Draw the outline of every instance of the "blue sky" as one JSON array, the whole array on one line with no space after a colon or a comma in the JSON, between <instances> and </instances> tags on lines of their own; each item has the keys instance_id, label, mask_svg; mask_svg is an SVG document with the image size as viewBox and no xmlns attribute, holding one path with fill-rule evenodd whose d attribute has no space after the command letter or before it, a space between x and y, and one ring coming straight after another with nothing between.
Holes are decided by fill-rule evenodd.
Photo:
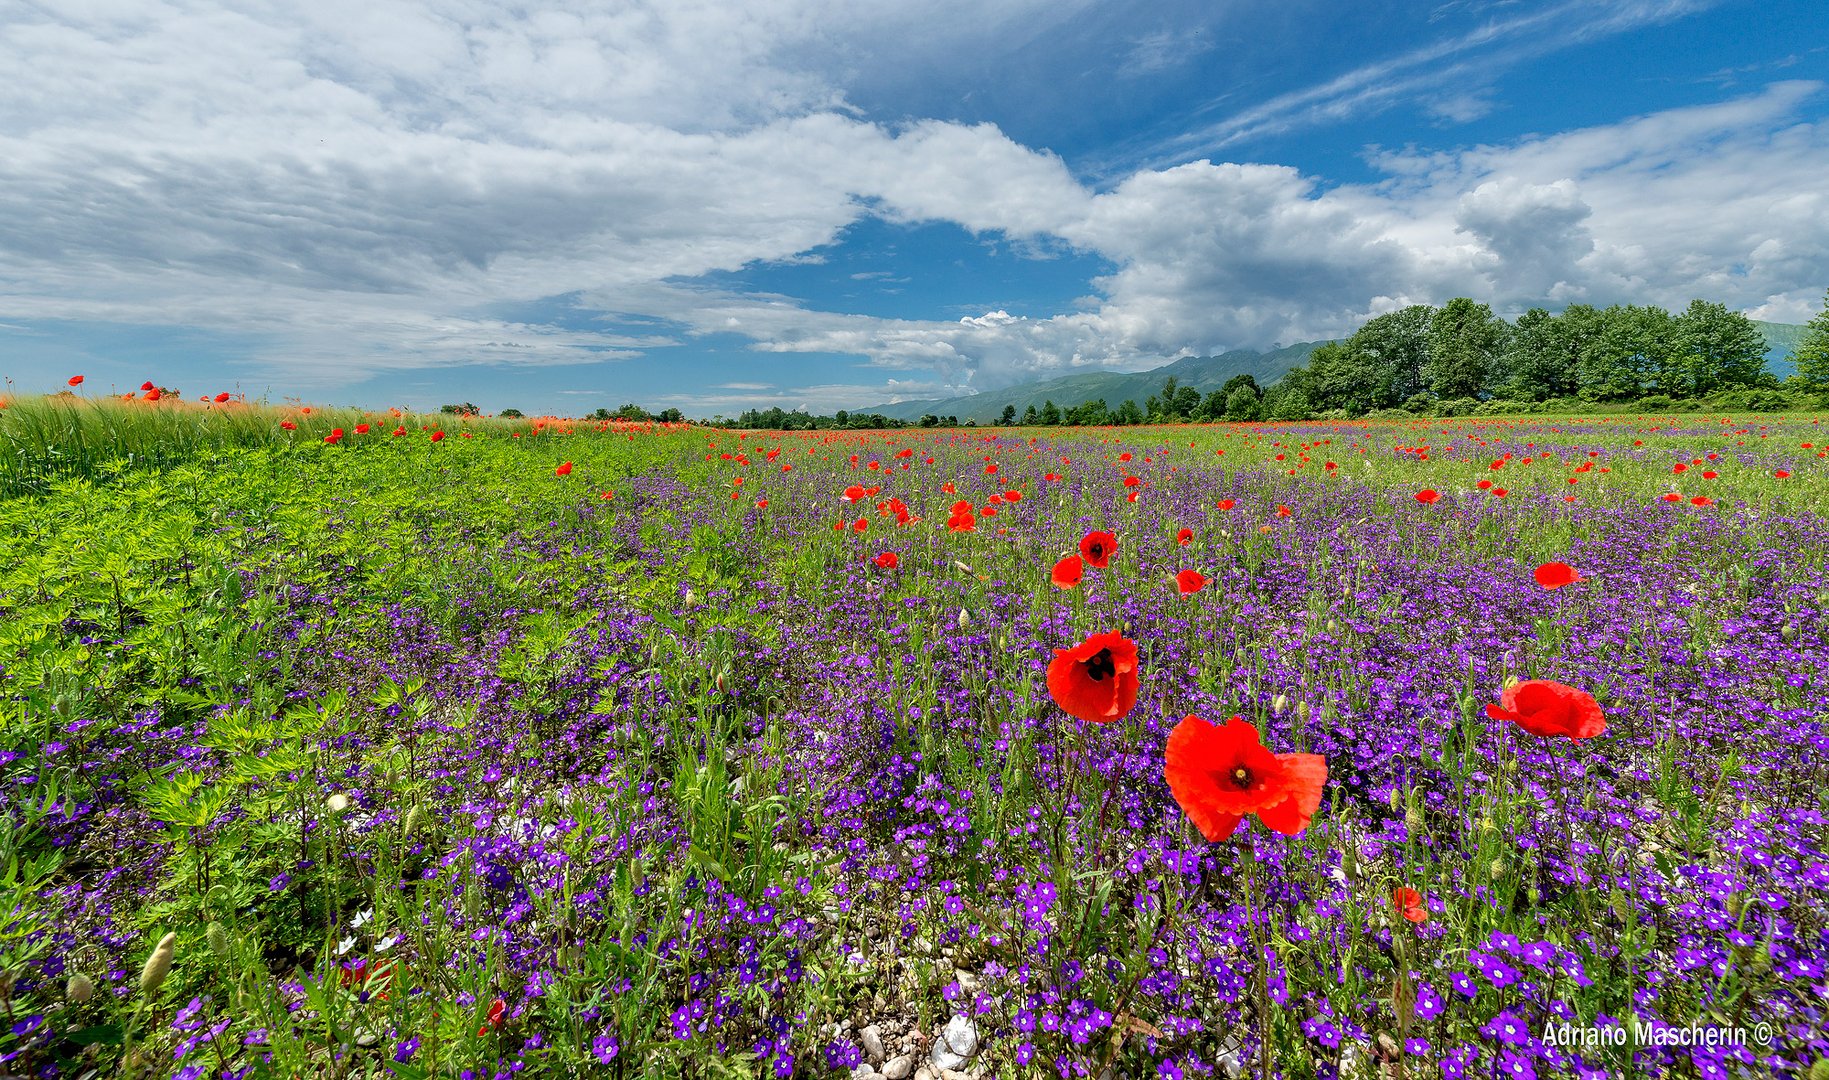
<instances>
[{"instance_id":1,"label":"blue sky","mask_svg":"<svg viewBox=\"0 0 1829 1080\"><path fill-rule=\"evenodd\" d=\"M1829 266L1829 27L1820 1L1648 0L1134 4L1085 0L958 0L862 5L846 0L569 4L344 0L285 6L200 0L97 0L79 7L1 0L0 233L0 372L17 392L51 391L79 372L98 393L153 380L181 391L427 409L448 401L572 414L631 401L706 416L771 404L822 411L980 390L1076 370L1149 368L1181 356L1333 336L1392 308L1470 294L1509 314L1536 304L1721 301L1758 318L1800 322L1821 307Z\"/></svg>"}]
</instances>

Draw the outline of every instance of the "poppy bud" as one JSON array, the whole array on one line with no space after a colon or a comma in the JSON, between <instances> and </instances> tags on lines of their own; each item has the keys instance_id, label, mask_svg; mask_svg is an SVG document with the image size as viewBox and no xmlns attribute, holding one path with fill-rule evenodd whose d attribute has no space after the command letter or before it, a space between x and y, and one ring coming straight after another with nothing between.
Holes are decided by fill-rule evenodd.
<instances>
[{"instance_id":1,"label":"poppy bud","mask_svg":"<svg viewBox=\"0 0 1829 1080\"><path fill-rule=\"evenodd\" d=\"M1308 702L1302 701L1297 704L1296 709L1296 715L1299 720L1306 722L1310 717L1312 713L1312 709Z\"/></svg>"},{"instance_id":2,"label":"poppy bud","mask_svg":"<svg viewBox=\"0 0 1829 1080\"><path fill-rule=\"evenodd\" d=\"M326 806L332 815L340 815L349 807L349 800L347 796L341 793L336 793L329 796L326 800Z\"/></svg>"},{"instance_id":3,"label":"poppy bud","mask_svg":"<svg viewBox=\"0 0 1829 1080\"><path fill-rule=\"evenodd\" d=\"M52 708L53 714L61 718L69 716L71 706L69 695L60 692L55 698Z\"/></svg>"},{"instance_id":4,"label":"poppy bud","mask_svg":"<svg viewBox=\"0 0 1829 1080\"><path fill-rule=\"evenodd\" d=\"M1729 915L1737 919L1741 916L1744 905L1744 896L1739 893L1732 893L1726 898L1725 905Z\"/></svg>"},{"instance_id":5,"label":"poppy bud","mask_svg":"<svg viewBox=\"0 0 1829 1080\"><path fill-rule=\"evenodd\" d=\"M1799 635L1798 629L1795 625L1787 624L1781 628L1781 637L1787 641L1795 641Z\"/></svg>"},{"instance_id":6,"label":"poppy bud","mask_svg":"<svg viewBox=\"0 0 1829 1080\"><path fill-rule=\"evenodd\" d=\"M1480 826L1482 832L1490 832L1495 833L1498 831L1495 822L1489 817L1483 817Z\"/></svg>"},{"instance_id":7,"label":"poppy bud","mask_svg":"<svg viewBox=\"0 0 1829 1080\"><path fill-rule=\"evenodd\" d=\"M149 997L156 993L169 973L174 959L176 938L175 932L168 932L159 941L145 963L139 981L140 990Z\"/></svg>"},{"instance_id":8,"label":"poppy bud","mask_svg":"<svg viewBox=\"0 0 1829 1080\"><path fill-rule=\"evenodd\" d=\"M424 812L421 806L415 805L408 812L402 824L402 835L408 837L414 835L424 823Z\"/></svg>"},{"instance_id":9,"label":"poppy bud","mask_svg":"<svg viewBox=\"0 0 1829 1080\"><path fill-rule=\"evenodd\" d=\"M684 599L685 605L689 607L696 606L697 602L697 597L696 592L689 587L686 591Z\"/></svg>"},{"instance_id":10,"label":"poppy bud","mask_svg":"<svg viewBox=\"0 0 1829 1080\"><path fill-rule=\"evenodd\" d=\"M1518 685L1520 680L1514 675L1508 675L1501 685L1505 690Z\"/></svg>"},{"instance_id":11,"label":"poppy bud","mask_svg":"<svg viewBox=\"0 0 1829 1080\"><path fill-rule=\"evenodd\" d=\"M1530 904L1535 905L1541 903L1541 892L1534 886L1527 890L1527 898Z\"/></svg>"},{"instance_id":12,"label":"poppy bud","mask_svg":"<svg viewBox=\"0 0 1829 1080\"><path fill-rule=\"evenodd\" d=\"M1271 703L1273 715L1279 717L1283 714L1288 705L1289 700L1287 695L1283 693L1279 693L1273 698Z\"/></svg>"},{"instance_id":13,"label":"poppy bud","mask_svg":"<svg viewBox=\"0 0 1829 1080\"><path fill-rule=\"evenodd\" d=\"M1397 809L1400 801L1400 793L1396 788L1392 788L1387 795L1387 806L1393 810Z\"/></svg>"},{"instance_id":14,"label":"poppy bud","mask_svg":"<svg viewBox=\"0 0 1829 1080\"><path fill-rule=\"evenodd\" d=\"M219 958L225 958L229 955L230 947L230 941L225 929L219 921L211 921L206 928L206 941L211 952Z\"/></svg>"},{"instance_id":15,"label":"poppy bud","mask_svg":"<svg viewBox=\"0 0 1829 1080\"><path fill-rule=\"evenodd\" d=\"M1490 878L1495 881L1501 879L1505 874L1508 868L1504 859L1495 858L1490 863L1488 869Z\"/></svg>"},{"instance_id":16,"label":"poppy bud","mask_svg":"<svg viewBox=\"0 0 1829 1080\"><path fill-rule=\"evenodd\" d=\"M67 980L65 990L66 998L73 1002L80 1003L88 1001L94 993L94 984L88 976L79 972L73 975Z\"/></svg>"},{"instance_id":17,"label":"poppy bud","mask_svg":"<svg viewBox=\"0 0 1829 1080\"><path fill-rule=\"evenodd\" d=\"M1418 832L1422 830L1424 822L1423 816L1419 808L1411 807L1406 810L1404 817L1406 828L1411 832Z\"/></svg>"},{"instance_id":18,"label":"poppy bud","mask_svg":"<svg viewBox=\"0 0 1829 1080\"><path fill-rule=\"evenodd\" d=\"M1769 951L1762 948L1753 955L1750 964L1751 970L1755 975L1762 976L1769 974L1771 967L1771 959Z\"/></svg>"},{"instance_id":19,"label":"poppy bud","mask_svg":"<svg viewBox=\"0 0 1829 1080\"><path fill-rule=\"evenodd\" d=\"M962 608L959 613L958 622L959 627L963 629L969 626L971 622L968 612Z\"/></svg>"},{"instance_id":20,"label":"poppy bud","mask_svg":"<svg viewBox=\"0 0 1829 1080\"><path fill-rule=\"evenodd\" d=\"M1631 907L1629 899L1623 890L1615 889L1610 897L1610 905L1614 914L1622 921L1626 920L1630 913Z\"/></svg>"},{"instance_id":21,"label":"poppy bud","mask_svg":"<svg viewBox=\"0 0 1829 1080\"><path fill-rule=\"evenodd\" d=\"M464 910L467 919L474 921L480 913L481 907L481 884L473 883L464 890Z\"/></svg>"}]
</instances>

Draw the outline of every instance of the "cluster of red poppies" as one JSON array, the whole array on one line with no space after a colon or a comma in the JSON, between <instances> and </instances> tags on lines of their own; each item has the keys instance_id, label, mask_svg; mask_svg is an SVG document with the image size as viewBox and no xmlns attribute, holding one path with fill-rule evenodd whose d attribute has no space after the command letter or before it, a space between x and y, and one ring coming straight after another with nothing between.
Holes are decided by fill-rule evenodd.
<instances>
[{"instance_id":1,"label":"cluster of red poppies","mask_svg":"<svg viewBox=\"0 0 1829 1080\"><path fill-rule=\"evenodd\" d=\"M1263 745L1257 727L1237 716L1220 725L1189 714L1171 731L1165 746L1165 779L1177 804L1210 843L1230 838L1246 816L1256 815L1265 826L1289 836L1303 831L1319 808L1328 773L1325 757L1315 753L1274 753ZM1105 724L1124 718L1136 705L1140 684L1137 643L1113 631L1093 634L1074 647L1057 650L1045 677L1051 699L1067 714L1083 721ZM1506 685L1499 704L1485 707L1490 718L1509 721L1534 735L1582 740L1603 734L1607 725L1597 701L1584 691L1550 680L1533 680ZM1089 532L1081 541L1079 554L1066 557L1054 566L1052 583L1063 588L1078 583L1086 565L1104 569L1118 546L1117 537L1107 532ZM1567 563L1549 561L1536 568L1533 577L1547 591L1586 580ZM1403 918L1416 923L1428 918L1421 893L1406 887L1395 890L1392 901Z\"/></svg>"}]
</instances>

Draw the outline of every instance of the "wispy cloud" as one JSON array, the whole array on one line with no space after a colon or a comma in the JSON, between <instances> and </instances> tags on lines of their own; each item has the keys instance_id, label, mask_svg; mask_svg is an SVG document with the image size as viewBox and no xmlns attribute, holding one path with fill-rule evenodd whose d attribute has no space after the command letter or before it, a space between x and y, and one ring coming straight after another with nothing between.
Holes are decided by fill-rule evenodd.
<instances>
[{"instance_id":1,"label":"wispy cloud","mask_svg":"<svg viewBox=\"0 0 1829 1080\"><path fill-rule=\"evenodd\" d=\"M1149 143L1126 147L1096 171L1108 175L1141 166L1157 167L1217 153L1244 141L1328 123L1337 123L1420 97L1440 99L1443 87L1484 86L1497 71L1538 55L1648 25L1666 22L1709 8L1720 0L1575 0L1522 14L1496 16L1477 28L1353 70L1322 83L1289 92L1205 123L1200 118L1235 106L1230 96L1195 110L1186 131Z\"/></svg>"}]
</instances>

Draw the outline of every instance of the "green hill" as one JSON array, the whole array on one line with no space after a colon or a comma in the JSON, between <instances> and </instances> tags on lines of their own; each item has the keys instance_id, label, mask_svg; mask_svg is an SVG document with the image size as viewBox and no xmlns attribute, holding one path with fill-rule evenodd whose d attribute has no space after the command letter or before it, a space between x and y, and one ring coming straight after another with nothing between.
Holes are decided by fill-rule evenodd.
<instances>
[{"instance_id":1,"label":"green hill","mask_svg":"<svg viewBox=\"0 0 1829 1080\"><path fill-rule=\"evenodd\" d=\"M1305 342L1266 352L1246 349L1234 350L1216 356L1188 357L1139 373L1091 372L1059 377L951 399L912 401L866 407L854 411L912 420L928 414L987 423L998 418L1006 404L1014 405L1020 415L1031 404L1039 410L1049 399L1062 408L1101 398L1113 408L1128 399L1141 403L1161 389L1166 378L1173 376L1182 384L1207 392L1218 389L1233 376L1249 373L1265 386L1304 361L1321 342Z\"/></svg>"},{"instance_id":2,"label":"green hill","mask_svg":"<svg viewBox=\"0 0 1829 1080\"><path fill-rule=\"evenodd\" d=\"M1767 369L1782 380L1795 373L1795 367L1788 359L1795 351L1807 329L1804 325L1763 322L1755 320L1754 325L1760 330L1766 341L1768 348L1766 355Z\"/></svg>"}]
</instances>

